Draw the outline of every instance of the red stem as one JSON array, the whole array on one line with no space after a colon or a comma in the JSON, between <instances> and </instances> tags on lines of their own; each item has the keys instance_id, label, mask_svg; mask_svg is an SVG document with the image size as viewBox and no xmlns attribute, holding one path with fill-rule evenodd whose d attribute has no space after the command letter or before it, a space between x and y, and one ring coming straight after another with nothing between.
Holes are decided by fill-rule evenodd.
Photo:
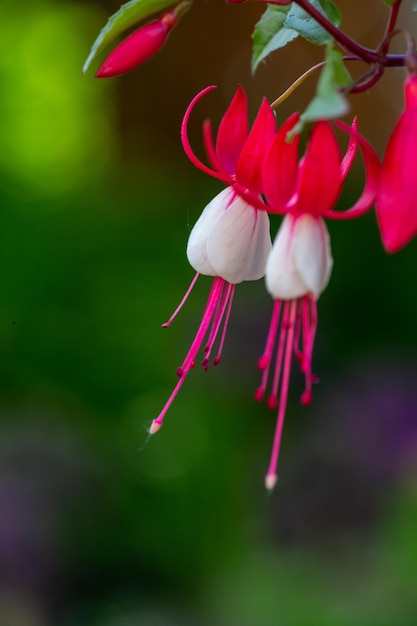
<instances>
[{"instance_id":1,"label":"red stem","mask_svg":"<svg viewBox=\"0 0 417 626\"><path fill-rule=\"evenodd\" d=\"M345 51L371 65L374 64L384 67L405 66L406 55L387 55L385 49L375 51L362 46L342 31L329 20L326 15L322 13L310 4L309 0L294 0L299 6L317 22L332 36ZM385 36L390 35L395 26L399 10L402 0L397 0L391 8L390 18L387 27ZM280 0L276 0L276 4L281 4ZM274 4L274 0L269 0L269 3Z\"/></svg>"}]
</instances>

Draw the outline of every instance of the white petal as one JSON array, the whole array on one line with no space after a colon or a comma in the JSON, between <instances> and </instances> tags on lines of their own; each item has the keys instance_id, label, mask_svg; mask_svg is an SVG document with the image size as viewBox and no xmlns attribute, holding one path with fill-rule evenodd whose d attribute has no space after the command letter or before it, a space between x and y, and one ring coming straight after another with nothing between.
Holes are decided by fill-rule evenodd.
<instances>
[{"instance_id":1,"label":"white petal","mask_svg":"<svg viewBox=\"0 0 417 626\"><path fill-rule=\"evenodd\" d=\"M209 261L207 251L207 237L217 216L225 211L231 200L234 193L231 187L227 187L214 198L205 208L193 228L190 234L187 245L187 257L190 264L196 271L204 275L216 276L217 272L213 268Z\"/></svg>"},{"instance_id":2,"label":"white petal","mask_svg":"<svg viewBox=\"0 0 417 626\"><path fill-rule=\"evenodd\" d=\"M313 293L318 298L327 285L329 280L333 263L330 246L330 240L326 225L321 218L315 218L310 215L305 215L298 218L296 222L294 236L292 245L295 264L307 287L309 292Z\"/></svg>"},{"instance_id":3,"label":"white petal","mask_svg":"<svg viewBox=\"0 0 417 626\"><path fill-rule=\"evenodd\" d=\"M271 296L275 299L286 300L295 299L308 293L308 289L297 269L294 260L292 250L292 245L295 229L295 222L293 216L287 215L283 220L273 245L272 250L268 258L266 268L266 287Z\"/></svg>"},{"instance_id":4,"label":"white petal","mask_svg":"<svg viewBox=\"0 0 417 626\"><path fill-rule=\"evenodd\" d=\"M275 299L288 300L298 298L313 292L317 299L326 286L329 280L333 262L331 254L329 236L325 225L322 219L306 214L298 217L287 215L284 219L273 246L271 254L268 259L266 273L266 285L269 292Z\"/></svg>"},{"instance_id":5,"label":"white petal","mask_svg":"<svg viewBox=\"0 0 417 626\"><path fill-rule=\"evenodd\" d=\"M271 249L271 241L269 231L269 219L266 212L257 210L237 195L226 211L219 213L214 221L207 239L207 250L209 263L213 267L217 274L232 284L236 284L246 280L255 280L261 278L265 273L266 261Z\"/></svg>"}]
</instances>

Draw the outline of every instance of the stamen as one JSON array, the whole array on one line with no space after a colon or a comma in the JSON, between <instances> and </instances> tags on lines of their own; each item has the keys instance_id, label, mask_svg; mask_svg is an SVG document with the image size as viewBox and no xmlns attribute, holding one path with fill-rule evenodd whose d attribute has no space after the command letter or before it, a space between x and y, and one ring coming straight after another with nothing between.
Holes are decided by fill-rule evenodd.
<instances>
[{"instance_id":1,"label":"stamen","mask_svg":"<svg viewBox=\"0 0 417 626\"><path fill-rule=\"evenodd\" d=\"M168 321L163 324L162 325L163 329L169 327L172 322L176 317L181 310L189 296L200 274L197 272L191 282L185 294L180 303L177 307L174 312L171 316Z\"/></svg>"},{"instance_id":2,"label":"stamen","mask_svg":"<svg viewBox=\"0 0 417 626\"><path fill-rule=\"evenodd\" d=\"M300 302L301 301L297 300L297 312L295 325L294 346L294 353L297 360L302 363L304 357L303 352L300 346L301 334L302 327L301 324L301 309Z\"/></svg>"},{"instance_id":3,"label":"stamen","mask_svg":"<svg viewBox=\"0 0 417 626\"><path fill-rule=\"evenodd\" d=\"M177 374L179 379L175 387L163 409L156 419L153 420L149 430L150 434L156 433L162 425L165 416L172 403L185 380L190 369L195 366L195 359L197 354L200 349L211 323L220 299L225 281L219 277L215 277L213 281L201 322L195 337L187 354L182 365L177 370Z\"/></svg>"},{"instance_id":4,"label":"stamen","mask_svg":"<svg viewBox=\"0 0 417 626\"><path fill-rule=\"evenodd\" d=\"M232 307L235 289L235 285L230 283L230 289L228 297L228 304L223 324L223 327L221 337L217 354L213 361L213 365L218 365L220 361L223 349L227 331L229 321Z\"/></svg>"},{"instance_id":5,"label":"stamen","mask_svg":"<svg viewBox=\"0 0 417 626\"><path fill-rule=\"evenodd\" d=\"M220 349L221 350L222 344L222 340L224 344L224 337L228 319L229 319L232 300L231 293L233 298L234 285L225 282L225 287L221 297L221 301L218 306L214 316L208 341L204 350L205 352L205 357L202 362L202 366L206 371L208 369L209 359L212 350L223 320L225 318L226 327L224 326L221 338ZM218 359L217 364L220 359Z\"/></svg>"},{"instance_id":6,"label":"stamen","mask_svg":"<svg viewBox=\"0 0 417 626\"><path fill-rule=\"evenodd\" d=\"M272 356L279 320L281 304L281 300L276 300L274 303L272 315L269 328L265 347L263 355L260 358L258 362L258 368L263 371L263 373L260 387L255 392L255 400L260 403L263 399L267 384Z\"/></svg>"},{"instance_id":7,"label":"stamen","mask_svg":"<svg viewBox=\"0 0 417 626\"><path fill-rule=\"evenodd\" d=\"M303 332L304 354L301 370L305 375L305 389L301 396L301 404L306 405L310 404L312 400L312 383L317 382L318 380L311 370L312 364L312 356L317 325L317 308L314 296L305 296L302 301L303 313Z\"/></svg>"},{"instance_id":8,"label":"stamen","mask_svg":"<svg viewBox=\"0 0 417 626\"><path fill-rule=\"evenodd\" d=\"M279 382L282 366L284 352L284 348L288 335L288 331L292 328L294 334L293 321L290 314L292 311L292 306L294 303L296 308L296 301L285 301L284 306L282 323L278 346L276 362L273 379L272 389L270 394L267 399L267 407L272 410L276 409L278 402L278 392ZM294 309L294 316L295 314L295 307Z\"/></svg>"},{"instance_id":9,"label":"stamen","mask_svg":"<svg viewBox=\"0 0 417 626\"><path fill-rule=\"evenodd\" d=\"M284 362L278 413L270 464L266 475L265 482L266 488L269 490L273 489L277 481L277 468L279 453L288 395L289 380L290 374L294 334L294 322L296 310L296 300L290 302L289 323L288 331L286 334L286 341Z\"/></svg>"}]
</instances>

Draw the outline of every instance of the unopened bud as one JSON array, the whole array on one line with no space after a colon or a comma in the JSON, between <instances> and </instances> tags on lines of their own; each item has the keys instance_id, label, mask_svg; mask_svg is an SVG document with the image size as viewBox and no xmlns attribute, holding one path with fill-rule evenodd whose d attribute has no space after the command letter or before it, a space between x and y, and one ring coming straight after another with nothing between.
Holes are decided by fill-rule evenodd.
<instances>
[{"instance_id":1,"label":"unopened bud","mask_svg":"<svg viewBox=\"0 0 417 626\"><path fill-rule=\"evenodd\" d=\"M171 30L175 26L178 21L177 15L172 12L167 12L159 19L153 21L138 29L123 41L113 50L100 67L96 74L96 78L102 78L113 77L131 71L155 55L162 47L166 41Z\"/></svg>"}]
</instances>

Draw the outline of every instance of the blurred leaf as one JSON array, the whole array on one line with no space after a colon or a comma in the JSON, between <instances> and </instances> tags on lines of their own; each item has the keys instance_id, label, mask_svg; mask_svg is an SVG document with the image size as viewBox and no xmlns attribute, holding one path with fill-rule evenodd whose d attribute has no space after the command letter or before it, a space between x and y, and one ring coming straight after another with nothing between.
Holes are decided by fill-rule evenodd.
<instances>
[{"instance_id":1,"label":"blurred leaf","mask_svg":"<svg viewBox=\"0 0 417 626\"><path fill-rule=\"evenodd\" d=\"M120 10L111 16L92 46L90 53L83 67L83 74L87 71L92 62L101 51L118 36L123 32L141 20L173 4L172 0L133 0L121 6Z\"/></svg>"},{"instance_id":2,"label":"blurred leaf","mask_svg":"<svg viewBox=\"0 0 417 626\"><path fill-rule=\"evenodd\" d=\"M333 119L338 118L346 114L350 108L349 102L339 90L352 83L352 79L343 62L343 57L341 53L333 49L332 45L329 45L326 52L326 63L322 71L319 79L315 96L301 116L299 123L293 132L300 132L304 123L316 121L320 119Z\"/></svg>"},{"instance_id":3,"label":"blurred leaf","mask_svg":"<svg viewBox=\"0 0 417 626\"><path fill-rule=\"evenodd\" d=\"M308 41L317 45L323 45L332 41L333 37L302 9L296 3L286 6L269 5L256 25L252 36L253 40L252 71L255 72L260 62L273 51L283 47L292 41L299 35ZM331 0L311 0L311 4L318 10L326 15L331 22L337 26L341 23L340 12Z\"/></svg>"}]
</instances>

